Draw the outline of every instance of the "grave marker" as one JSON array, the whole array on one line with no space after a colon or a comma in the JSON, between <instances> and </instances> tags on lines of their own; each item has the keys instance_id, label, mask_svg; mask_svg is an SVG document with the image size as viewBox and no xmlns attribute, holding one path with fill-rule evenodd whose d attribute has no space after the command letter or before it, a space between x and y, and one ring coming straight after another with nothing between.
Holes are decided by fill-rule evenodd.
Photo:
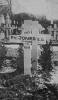
<instances>
[{"instance_id":1,"label":"grave marker","mask_svg":"<svg viewBox=\"0 0 58 100\"><path fill-rule=\"evenodd\" d=\"M24 74L26 74L29 75L27 74L31 75L31 45L26 43L24 43Z\"/></svg>"},{"instance_id":2,"label":"grave marker","mask_svg":"<svg viewBox=\"0 0 58 100\"><path fill-rule=\"evenodd\" d=\"M10 42L15 43L23 43L24 47L24 74L28 74L31 75L31 66L34 66L33 65L31 65L31 59L35 61L34 65L35 63L34 67L35 66L36 67L37 67L37 63L38 53L38 47L37 49L38 45L40 45L45 44L48 36L50 40L50 38L51 36L43 34L40 34L40 31L43 30L41 25L40 27L40 24L37 23L39 22L29 22L28 26L28 28L26 23L25 25L25 30L24 28L24 24L22 28L23 28L22 33L21 35L10 35L9 38L9 43L12 43Z\"/></svg>"}]
</instances>

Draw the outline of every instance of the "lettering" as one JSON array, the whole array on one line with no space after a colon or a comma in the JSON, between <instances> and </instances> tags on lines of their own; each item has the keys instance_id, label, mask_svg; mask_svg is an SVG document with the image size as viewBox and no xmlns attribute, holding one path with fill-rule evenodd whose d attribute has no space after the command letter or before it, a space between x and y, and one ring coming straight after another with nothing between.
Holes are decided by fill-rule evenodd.
<instances>
[{"instance_id":1,"label":"lettering","mask_svg":"<svg viewBox=\"0 0 58 100\"><path fill-rule=\"evenodd\" d=\"M46 38L41 37L39 36L40 37L32 36L27 36L17 35L13 36L15 35L10 35L10 38L9 39L18 41L21 42L19 41L23 42L27 42L32 43L32 41L36 41L36 39L38 43L43 43L44 42L45 44Z\"/></svg>"}]
</instances>

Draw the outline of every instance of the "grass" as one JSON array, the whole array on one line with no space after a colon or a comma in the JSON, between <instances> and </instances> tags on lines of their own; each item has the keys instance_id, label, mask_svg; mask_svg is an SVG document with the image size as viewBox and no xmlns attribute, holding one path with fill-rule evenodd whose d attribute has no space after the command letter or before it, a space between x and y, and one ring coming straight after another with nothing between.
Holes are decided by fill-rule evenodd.
<instances>
[{"instance_id":1,"label":"grass","mask_svg":"<svg viewBox=\"0 0 58 100\"><path fill-rule=\"evenodd\" d=\"M47 100L47 98L50 98L48 100L58 100L56 96L48 87L46 88L47 87L43 88L45 87L41 88L38 89L35 85L32 79L29 75L17 75L13 77L6 80L6 82L2 85L6 88L2 89L4 88L0 89L0 100ZM53 87L52 84L51 87ZM55 90L55 85L54 88Z\"/></svg>"}]
</instances>

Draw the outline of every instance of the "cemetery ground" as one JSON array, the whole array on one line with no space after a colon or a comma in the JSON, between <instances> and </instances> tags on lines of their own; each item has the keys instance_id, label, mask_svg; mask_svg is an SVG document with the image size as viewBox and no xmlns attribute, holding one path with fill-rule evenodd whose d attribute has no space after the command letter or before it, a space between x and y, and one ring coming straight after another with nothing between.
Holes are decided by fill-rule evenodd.
<instances>
[{"instance_id":1,"label":"cemetery ground","mask_svg":"<svg viewBox=\"0 0 58 100\"><path fill-rule=\"evenodd\" d=\"M51 65L50 56L51 52L49 48L49 46L47 43L43 48L45 52L42 52L42 55L40 57L40 61L39 59L41 66L42 64L43 70L39 69L35 70L33 69L34 72L32 76L21 74L19 73L23 70L21 68L23 67L22 62L23 57L22 53L24 53L20 51L22 51L21 49L19 50L20 54L21 57L18 57L17 60L18 61L17 64L19 64L17 67L18 69L13 72L11 74L9 73L0 73L0 100L58 100L58 84L52 83L49 81L48 82L48 77L46 77L46 75L48 76L48 73L47 73L50 68L50 71L52 67ZM1 50L0 55L0 67L2 63L4 59L2 60L1 56L2 57L5 58L6 51L4 46L3 49L1 46L0 52ZM15 67L13 63L12 62L13 67ZM47 59L47 64L46 62ZM22 66L20 67L18 66ZM2 52L3 51L5 52ZM47 53L48 52L50 53ZM13 62L13 59L12 60ZM19 62L20 60L20 63ZM19 69L20 68L20 71Z\"/></svg>"},{"instance_id":2,"label":"cemetery ground","mask_svg":"<svg viewBox=\"0 0 58 100\"><path fill-rule=\"evenodd\" d=\"M58 100L58 84L53 84L49 82L45 82L40 78L36 76L35 75L31 77L28 75L20 74L22 75L16 74L15 76L15 73L10 74L12 75L8 74L1 75L0 73L0 86L1 84L0 89L0 100Z\"/></svg>"}]
</instances>

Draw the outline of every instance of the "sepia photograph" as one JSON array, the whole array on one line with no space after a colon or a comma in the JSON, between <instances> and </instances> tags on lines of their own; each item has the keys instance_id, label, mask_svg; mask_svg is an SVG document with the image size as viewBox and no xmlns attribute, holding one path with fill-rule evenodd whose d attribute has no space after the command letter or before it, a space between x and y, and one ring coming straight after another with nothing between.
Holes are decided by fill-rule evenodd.
<instances>
[{"instance_id":1,"label":"sepia photograph","mask_svg":"<svg viewBox=\"0 0 58 100\"><path fill-rule=\"evenodd\" d=\"M58 1L56 0L0 0L0 100L58 100Z\"/></svg>"}]
</instances>

